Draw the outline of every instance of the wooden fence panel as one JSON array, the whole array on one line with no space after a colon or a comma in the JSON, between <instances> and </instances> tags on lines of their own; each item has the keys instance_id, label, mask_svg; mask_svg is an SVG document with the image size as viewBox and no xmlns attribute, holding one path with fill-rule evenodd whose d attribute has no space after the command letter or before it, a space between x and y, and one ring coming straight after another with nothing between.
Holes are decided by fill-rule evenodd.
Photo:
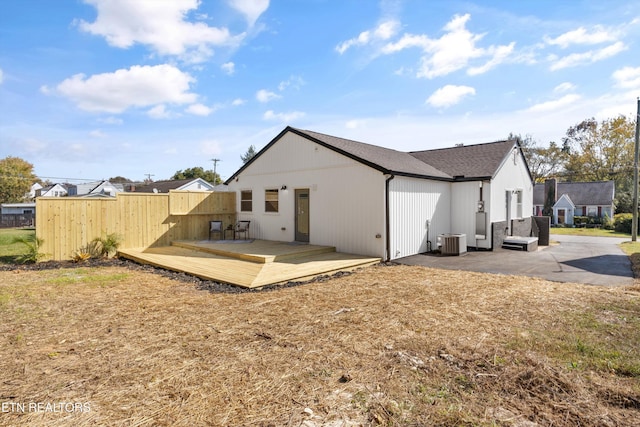
<instances>
[{"instance_id":1,"label":"wooden fence panel","mask_svg":"<svg viewBox=\"0 0 640 427\"><path fill-rule=\"evenodd\" d=\"M32 213L28 213L24 214L4 214L0 215L0 228L31 227L35 225L35 215Z\"/></svg>"},{"instance_id":2,"label":"wooden fence panel","mask_svg":"<svg viewBox=\"0 0 640 427\"><path fill-rule=\"evenodd\" d=\"M59 260L72 258L74 253L95 239L114 233L121 237L121 248L131 248L167 246L174 240L203 240L208 238L209 220L222 220L225 226L236 223L235 202L235 193L231 192L215 193L203 192L172 191L167 194L120 193L114 198L104 199L92 198L37 198L36 203L36 235L43 240L41 251L51 259Z\"/></svg>"}]
</instances>

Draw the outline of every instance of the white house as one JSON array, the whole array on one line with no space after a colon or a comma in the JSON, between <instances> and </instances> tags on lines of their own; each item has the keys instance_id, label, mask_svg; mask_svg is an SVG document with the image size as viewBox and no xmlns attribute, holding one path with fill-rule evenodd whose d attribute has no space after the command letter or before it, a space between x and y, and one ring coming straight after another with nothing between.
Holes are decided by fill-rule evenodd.
<instances>
[{"instance_id":1,"label":"white house","mask_svg":"<svg viewBox=\"0 0 640 427\"><path fill-rule=\"evenodd\" d=\"M32 200L36 197L36 191L43 188L44 187L40 184L36 182L31 187L30 192L25 195L25 199Z\"/></svg>"},{"instance_id":2,"label":"white house","mask_svg":"<svg viewBox=\"0 0 640 427\"><path fill-rule=\"evenodd\" d=\"M114 184L107 180L98 181L72 185L68 186L68 195L74 197L82 196L85 197L115 197L116 193L123 192L124 188L122 184Z\"/></svg>"},{"instance_id":3,"label":"white house","mask_svg":"<svg viewBox=\"0 0 640 427\"><path fill-rule=\"evenodd\" d=\"M150 182L144 185L132 187L131 192L156 193L166 193L172 190L201 191L214 191L215 186L201 178L190 178L192 179L174 180L167 180Z\"/></svg>"},{"instance_id":4,"label":"white house","mask_svg":"<svg viewBox=\"0 0 640 427\"><path fill-rule=\"evenodd\" d=\"M516 234L529 236L531 231L532 193L533 183L519 144L515 140L407 153L310 131L287 127L248 162L226 181L230 191L237 191L238 220L250 220L251 237L268 240L307 242L314 244L335 246L338 251L355 253L391 259L412 255L436 248L438 235L452 233L466 235L466 244L471 247L489 249L500 246L505 236Z\"/></svg>"},{"instance_id":5,"label":"white house","mask_svg":"<svg viewBox=\"0 0 640 427\"><path fill-rule=\"evenodd\" d=\"M35 191L35 197L62 197L67 196L68 192L65 186L58 183L52 185L40 188Z\"/></svg>"}]
</instances>

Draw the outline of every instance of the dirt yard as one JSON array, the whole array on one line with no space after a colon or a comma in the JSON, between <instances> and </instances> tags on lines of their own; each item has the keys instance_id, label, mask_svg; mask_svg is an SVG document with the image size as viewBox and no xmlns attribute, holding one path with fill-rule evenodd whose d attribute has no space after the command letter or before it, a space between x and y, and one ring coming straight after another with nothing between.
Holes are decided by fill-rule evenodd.
<instances>
[{"instance_id":1,"label":"dirt yard","mask_svg":"<svg viewBox=\"0 0 640 427\"><path fill-rule=\"evenodd\" d=\"M401 266L376 266L326 281L260 292L232 293L211 292L196 284L125 266L87 267L34 271L0 271L0 425L59 426L314 426L405 425L542 426L632 426L640 417L640 287L610 289L548 282L536 279Z\"/></svg>"}]
</instances>

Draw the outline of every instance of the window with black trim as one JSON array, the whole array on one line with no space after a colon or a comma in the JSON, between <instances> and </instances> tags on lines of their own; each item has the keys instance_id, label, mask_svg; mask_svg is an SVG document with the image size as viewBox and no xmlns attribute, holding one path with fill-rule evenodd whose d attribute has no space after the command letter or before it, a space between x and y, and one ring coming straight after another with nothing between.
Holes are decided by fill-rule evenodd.
<instances>
[{"instance_id":1,"label":"window with black trim","mask_svg":"<svg viewBox=\"0 0 640 427\"><path fill-rule=\"evenodd\" d=\"M266 189L265 192L265 212L278 212L279 210L278 201L278 197L279 189Z\"/></svg>"},{"instance_id":2,"label":"window with black trim","mask_svg":"<svg viewBox=\"0 0 640 427\"><path fill-rule=\"evenodd\" d=\"M252 190L245 190L241 191L241 211L244 212L252 212Z\"/></svg>"}]
</instances>

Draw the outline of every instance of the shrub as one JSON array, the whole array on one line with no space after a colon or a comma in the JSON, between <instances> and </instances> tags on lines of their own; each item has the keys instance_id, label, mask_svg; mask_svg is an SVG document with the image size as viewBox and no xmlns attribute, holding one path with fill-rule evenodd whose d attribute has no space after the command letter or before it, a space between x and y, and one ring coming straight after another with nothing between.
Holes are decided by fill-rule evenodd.
<instances>
[{"instance_id":1,"label":"shrub","mask_svg":"<svg viewBox=\"0 0 640 427\"><path fill-rule=\"evenodd\" d=\"M94 256L99 255L99 256L108 257L114 255L121 243L121 237L115 233L111 233L102 238L95 238L88 246L92 250L88 251Z\"/></svg>"},{"instance_id":2,"label":"shrub","mask_svg":"<svg viewBox=\"0 0 640 427\"><path fill-rule=\"evenodd\" d=\"M41 259L46 255L41 253L40 252L40 247L43 243L43 239L38 238L33 234L28 236L20 237L16 237L13 242L18 243L24 244L26 247L26 251L20 255L16 256L16 262L23 264L35 263Z\"/></svg>"},{"instance_id":3,"label":"shrub","mask_svg":"<svg viewBox=\"0 0 640 427\"><path fill-rule=\"evenodd\" d=\"M610 215L605 214L602 220L602 227L607 230L612 230L614 226L613 227L613 222L609 216Z\"/></svg>"},{"instance_id":4,"label":"shrub","mask_svg":"<svg viewBox=\"0 0 640 427\"><path fill-rule=\"evenodd\" d=\"M574 216L573 221L574 219L574 225L577 227L582 227L587 226L585 225L589 223L589 217L585 216Z\"/></svg>"},{"instance_id":5,"label":"shrub","mask_svg":"<svg viewBox=\"0 0 640 427\"><path fill-rule=\"evenodd\" d=\"M629 213L614 214L614 227L615 231L625 233L631 233L633 214Z\"/></svg>"}]
</instances>

